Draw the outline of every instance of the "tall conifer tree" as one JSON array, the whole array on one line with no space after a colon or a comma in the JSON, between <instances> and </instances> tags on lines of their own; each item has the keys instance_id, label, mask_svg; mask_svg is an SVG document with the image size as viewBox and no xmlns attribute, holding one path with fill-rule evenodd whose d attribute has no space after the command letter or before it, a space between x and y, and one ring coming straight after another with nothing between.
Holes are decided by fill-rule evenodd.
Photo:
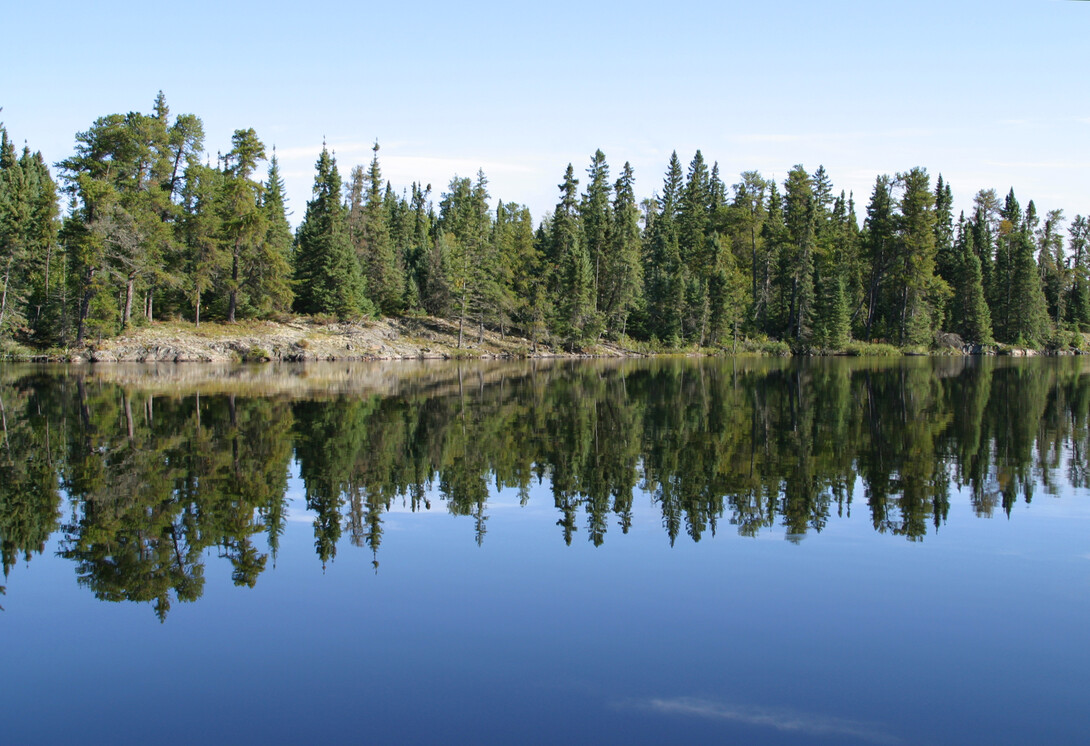
<instances>
[{"instance_id":1,"label":"tall conifer tree","mask_svg":"<svg viewBox=\"0 0 1090 746\"><path fill-rule=\"evenodd\" d=\"M364 282L358 261L348 236L347 209L341 201L341 182L335 159L324 145L317 162L312 201L308 202L306 213L297 233L295 273L296 279L296 309L304 313L333 314L343 319L374 314L374 307L366 296Z\"/></svg>"}]
</instances>

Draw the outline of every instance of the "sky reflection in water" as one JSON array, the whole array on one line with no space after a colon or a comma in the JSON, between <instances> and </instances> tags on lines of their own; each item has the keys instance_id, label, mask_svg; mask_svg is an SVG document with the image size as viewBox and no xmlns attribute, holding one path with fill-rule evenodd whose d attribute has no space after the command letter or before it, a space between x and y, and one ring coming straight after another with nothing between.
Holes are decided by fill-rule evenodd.
<instances>
[{"instance_id":1,"label":"sky reflection in water","mask_svg":"<svg viewBox=\"0 0 1090 746\"><path fill-rule=\"evenodd\" d=\"M659 742L686 739L773 743L1079 742L1090 659L1083 643L1090 578L1086 484L1090 382L1082 359L1024 361L661 361L602 364L253 368L211 378L190 371L108 368L73 375L27 368L0 368L6 454L0 481L0 535L4 543L4 669L19 683L4 706L6 734L14 741L369 740L407 742Z\"/></svg>"}]
</instances>

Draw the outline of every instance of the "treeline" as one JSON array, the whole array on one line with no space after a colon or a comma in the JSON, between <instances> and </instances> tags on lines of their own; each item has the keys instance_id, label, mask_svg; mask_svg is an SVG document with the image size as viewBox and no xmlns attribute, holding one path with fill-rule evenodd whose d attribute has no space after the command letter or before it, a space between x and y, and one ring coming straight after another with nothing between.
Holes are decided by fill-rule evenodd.
<instances>
[{"instance_id":1,"label":"treeline","mask_svg":"<svg viewBox=\"0 0 1090 746\"><path fill-rule=\"evenodd\" d=\"M1062 347L1090 328L1090 223L1078 215L1067 226L1060 210L1040 214L1035 204L981 189L971 214L954 217L951 185L919 168L877 178L860 226L854 195L836 191L825 169L792 168L782 185L747 171L731 186L698 150L687 168L672 154L661 188L651 199L637 200L632 167L626 162L615 180L601 150L592 155L582 187L571 164L564 173L556 209L536 226L527 207L498 199L493 209L486 176L454 177L435 205L430 184L398 194L382 176L376 143L371 164L354 166L345 183L332 153L324 147L316 165L313 196L295 233L290 230L278 161L252 129L236 130L228 153L206 156L202 121L191 113L173 117L161 92L151 112L107 115L76 135L75 155L59 163L59 191L40 153L17 152L1 125L0 162L0 335L40 346L70 345L157 319L232 320L300 313L349 319L422 313L458 320L460 329L486 327L574 348L604 338L650 340L669 345L720 345L741 335L783 340L799 350L842 349L854 339L927 347L943 332L969 343ZM63 218L58 211L58 192L69 199Z\"/></svg>"},{"instance_id":2,"label":"treeline","mask_svg":"<svg viewBox=\"0 0 1090 746\"><path fill-rule=\"evenodd\" d=\"M98 381L84 373L20 371L0 385L0 554L5 575L22 559L43 551L51 534L60 530L59 555L74 562L79 581L105 600L153 601L163 615L172 601L199 598L209 551L228 561L235 584L252 586L276 552L286 524L289 466L296 461L320 562L332 561L345 542L371 550L377 563L391 508L438 509L467 518L466 540L485 541L493 499L500 489L519 495L520 501L552 500L558 540L603 543L608 533L629 533L642 500L653 506L645 520L661 521L665 541L700 540L724 528L751 537L779 526L790 541L822 531L828 523L862 509L876 531L916 541L941 528L959 491L979 516L1031 502L1036 489L1055 496L1090 485L1090 382L1082 357L1032 362L958 357L910 360L694 361L672 359L621 363L458 368L443 387L406 383L395 396L328 396L312 399L152 392Z\"/></svg>"}]
</instances>

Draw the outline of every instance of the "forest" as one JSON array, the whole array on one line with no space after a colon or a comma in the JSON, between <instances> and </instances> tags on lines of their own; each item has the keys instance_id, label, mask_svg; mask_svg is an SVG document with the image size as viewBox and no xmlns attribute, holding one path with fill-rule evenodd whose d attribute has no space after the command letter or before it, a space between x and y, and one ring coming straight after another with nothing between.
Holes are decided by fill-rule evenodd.
<instances>
[{"instance_id":1,"label":"forest","mask_svg":"<svg viewBox=\"0 0 1090 746\"><path fill-rule=\"evenodd\" d=\"M861 340L926 350L938 344L1046 348L1081 347L1081 332L1090 331L1090 226L1085 216L1071 218L988 188L975 192L972 214L953 215L953 186L921 167L877 176L860 221L855 195L837 192L825 168L792 167L782 185L748 170L732 184L697 150L686 169L675 152L653 197L637 200L633 168L626 162L615 178L602 151L594 152L581 179L571 164L564 170L555 209L536 225L527 206L492 198L485 173L454 177L440 195L417 182L400 194L382 176L377 141L371 163L353 165L345 181L333 154L324 146L316 164L312 195L296 231L290 227L278 159L252 128L235 130L228 153L205 153L203 121L195 114L172 115L161 91L150 112L104 115L75 136L74 154L55 164L56 182L41 152L18 151L0 123L0 341L43 349L77 346L159 320L234 322L243 319L277 319L296 314L350 321L383 316L429 315L457 321L460 335L485 328L576 351L603 339L646 342L656 348L723 347L741 338L773 343L795 352L840 351Z\"/></svg>"}]
</instances>

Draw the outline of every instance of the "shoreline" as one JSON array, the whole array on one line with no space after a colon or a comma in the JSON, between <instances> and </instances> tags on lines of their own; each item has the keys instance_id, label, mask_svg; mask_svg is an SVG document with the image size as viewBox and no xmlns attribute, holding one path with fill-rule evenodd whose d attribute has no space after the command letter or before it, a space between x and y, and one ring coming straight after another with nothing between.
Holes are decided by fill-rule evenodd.
<instances>
[{"instance_id":1,"label":"shoreline","mask_svg":"<svg viewBox=\"0 0 1090 746\"><path fill-rule=\"evenodd\" d=\"M1085 353L1079 349L1037 349L1000 345L989 346L951 345L937 349L899 348L891 345L854 342L846 350L793 353L785 342L745 342L736 347L664 349L637 342L602 342L572 351L539 341L536 348L531 340L490 329L471 328L463 331L462 346L458 346L458 323L433 317L386 318L356 322L329 322L303 316L280 321L207 322L198 328L190 322L164 321L131 329L116 337L89 341L81 348L41 350L22 347L3 349L0 360L14 362L63 363L190 363L363 361L481 359L567 359L742 355L775 357L874 356L1009 356L1020 357L1077 355Z\"/></svg>"}]
</instances>

